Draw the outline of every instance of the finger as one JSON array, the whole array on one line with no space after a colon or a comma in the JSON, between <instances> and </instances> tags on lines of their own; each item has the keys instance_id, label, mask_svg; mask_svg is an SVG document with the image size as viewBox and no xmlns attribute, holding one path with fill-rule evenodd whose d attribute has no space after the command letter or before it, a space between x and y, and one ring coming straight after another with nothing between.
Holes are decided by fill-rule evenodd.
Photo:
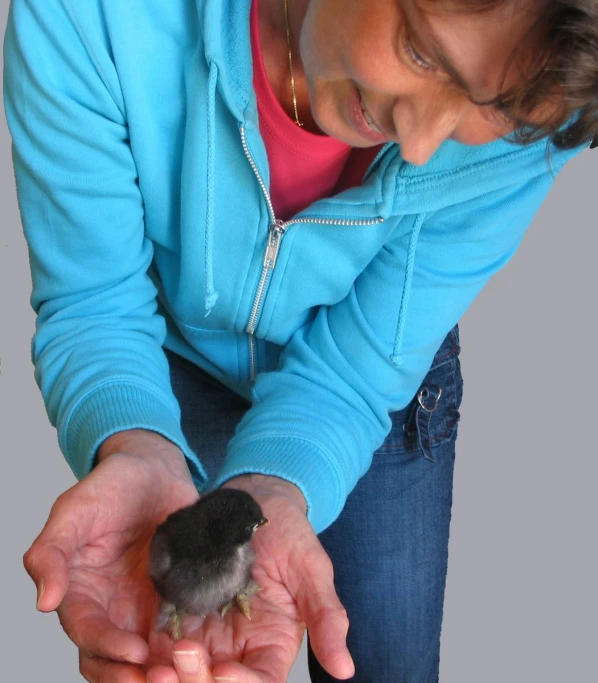
<instances>
[{"instance_id":1,"label":"finger","mask_svg":"<svg viewBox=\"0 0 598 683\"><path fill-rule=\"evenodd\" d=\"M173 659L175 670L178 676L180 683L214 683L214 679L212 673L212 662L209 654L205 648L197 642L187 639L183 639L176 642L173 648Z\"/></svg>"},{"instance_id":2,"label":"finger","mask_svg":"<svg viewBox=\"0 0 598 683\"><path fill-rule=\"evenodd\" d=\"M172 666L167 666L155 666L150 669L147 674L147 683L180 683L180 680L176 672Z\"/></svg>"},{"instance_id":3,"label":"finger","mask_svg":"<svg viewBox=\"0 0 598 683\"><path fill-rule=\"evenodd\" d=\"M79 670L84 679L90 683L146 683L147 677L140 667L128 664L119 663L98 657L89 657L84 654L80 653L79 658Z\"/></svg>"},{"instance_id":4,"label":"finger","mask_svg":"<svg viewBox=\"0 0 598 683\"><path fill-rule=\"evenodd\" d=\"M86 596L77 594L69 594L63 601L57 611L62 626L71 640L87 655L116 661L140 664L146 661L149 656L149 646L139 635L125 630L118 629L110 620L104 608L98 603Z\"/></svg>"},{"instance_id":5,"label":"finger","mask_svg":"<svg viewBox=\"0 0 598 683\"><path fill-rule=\"evenodd\" d=\"M352 677L355 672L353 661L346 645L346 640L349 624L347 614L336 593L334 586L332 566L328 557L322 549L322 556L305 572L296 598L300 612L307 626L313 652L322 666L334 677L342 680Z\"/></svg>"},{"instance_id":6,"label":"finger","mask_svg":"<svg viewBox=\"0 0 598 683\"><path fill-rule=\"evenodd\" d=\"M37 609L46 612L56 609L67 591L69 562L73 554L83 542L83 537L88 533L90 523L89 512L75 505L76 498L68 497L68 491L58 498L43 529L23 558L24 567L35 583L38 590ZM75 516L78 521L74 523Z\"/></svg>"}]
</instances>

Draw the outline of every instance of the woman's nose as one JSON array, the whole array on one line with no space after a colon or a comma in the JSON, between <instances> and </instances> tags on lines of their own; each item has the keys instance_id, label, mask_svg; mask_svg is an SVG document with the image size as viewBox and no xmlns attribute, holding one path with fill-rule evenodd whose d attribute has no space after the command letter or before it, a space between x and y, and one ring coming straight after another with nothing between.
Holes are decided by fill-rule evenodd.
<instances>
[{"instance_id":1,"label":"woman's nose","mask_svg":"<svg viewBox=\"0 0 598 683\"><path fill-rule=\"evenodd\" d=\"M412 164L418 166L425 164L433 155L444 141L452 136L464 113L465 105L457 100L446 99L443 101L434 101L419 106L415 103L399 102L394 108L393 115L397 137L403 159Z\"/></svg>"}]
</instances>

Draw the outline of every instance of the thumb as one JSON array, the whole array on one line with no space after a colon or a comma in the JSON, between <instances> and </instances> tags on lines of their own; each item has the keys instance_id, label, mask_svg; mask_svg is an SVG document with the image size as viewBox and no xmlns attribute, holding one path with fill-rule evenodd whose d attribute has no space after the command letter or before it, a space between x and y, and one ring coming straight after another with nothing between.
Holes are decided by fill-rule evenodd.
<instances>
[{"instance_id":1,"label":"thumb","mask_svg":"<svg viewBox=\"0 0 598 683\"><path fill-rule=\"evenodd\" d=\"M36 585L37 589L37 609L44 612L53 611L59 606L67 590L69 581L69 564L72 556L81 543L81 538L89 532L88 517L83 510L79 510L75 498L68 496L68 491L58 498L42 531L24 555L23 559L24 567Z\"/></svg>"},{"instance_id":2,"label":"thumb","mask_svg":"<svg viewBox=\"0 0 598 683\"><path fill-rule=\"evenodd\" d=\"M296 598L300 612L307 626L311 647L320 664L335 678L344 680L353 676L355 672L353 661L346 645L346 640L349 624L347 614L336 593L334 586L332 563L322 548L321 553L315 562L311 559L309 569L305 569L298 593Z\"/></svg>"},{"instance_id":3,"label":"thumb","mask_svg":"<svg viewBox=\"0 0 598 683\"><path fill-rule=\"evenodd\" d=\"M214 683L214 679L212 673L212 662L209 654L205 647L198 642L187 639L176 641L173 648L173 661L180 683Z\"/></svg>"},{"instance_id":4,"label":"thumb","mask_svg":"<svg viewBox=\"0 0 598 683\"><path fill-rule=\"evenodd\" d=\"M46 544L36 541L24 556L24 566L36 585L37 589L37 597L36 606L39 611L48 612L55 610L61 602L66 592L68 585L68 563L65 557L58 549Z\"/></svg>"}]
</instances>

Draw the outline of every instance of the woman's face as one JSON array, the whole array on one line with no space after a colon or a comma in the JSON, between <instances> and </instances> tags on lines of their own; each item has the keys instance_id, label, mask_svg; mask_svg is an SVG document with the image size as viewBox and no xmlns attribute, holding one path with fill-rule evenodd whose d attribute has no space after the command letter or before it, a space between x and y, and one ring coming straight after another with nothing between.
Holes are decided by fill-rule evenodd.
<instances>
[{"instance_id":1,"label":"woman's face","mask_svg":"<svg viewBox=\"0 0 598 683\"><path fill-rule=\"evenodd\" d=\"M490 100L500 92L501 77L511 54L523 39L532 19L508 5L488 13L469 15L453 12L441 13L442 3L436 3L438 13L425 12L410 0L310 0L300 33L300 47L314 120L323 131L355 147L369 147L389 140L400 143L402 157L414 165L422 165L430 158L442 142L449 138L468 145L481 145L508 134L514 127L493 107L473 104L458 78L462 78L476 100ZM517 83L519 61L515 60L507 72L502 89ZM458 75L451 74L438 58L435 42Z\"/></svg>"}]
</instances>

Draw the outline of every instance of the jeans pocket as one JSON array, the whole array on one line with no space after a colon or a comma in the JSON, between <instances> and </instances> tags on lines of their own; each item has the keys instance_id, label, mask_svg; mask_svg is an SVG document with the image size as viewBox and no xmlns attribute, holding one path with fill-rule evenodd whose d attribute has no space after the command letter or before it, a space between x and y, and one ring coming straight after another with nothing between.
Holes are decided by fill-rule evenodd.
<instances>
[{"instance_id":1,"label":"jeans pocket","mask_svg":"<svg viewBox=\"0 0 598 683\"><path fill-rule=\"evenodd\" d=\"M431 367L410 404L403 410L391 413L392 427L382 446L378 449L377 454L405 454L418 452L434 463L432 448L455 439L460 415L459 410L462 398L462 380L459 357L460 348L459 344L458 329L455 327L446 338L437 353Z\"/></svg>"}]
</instances>

